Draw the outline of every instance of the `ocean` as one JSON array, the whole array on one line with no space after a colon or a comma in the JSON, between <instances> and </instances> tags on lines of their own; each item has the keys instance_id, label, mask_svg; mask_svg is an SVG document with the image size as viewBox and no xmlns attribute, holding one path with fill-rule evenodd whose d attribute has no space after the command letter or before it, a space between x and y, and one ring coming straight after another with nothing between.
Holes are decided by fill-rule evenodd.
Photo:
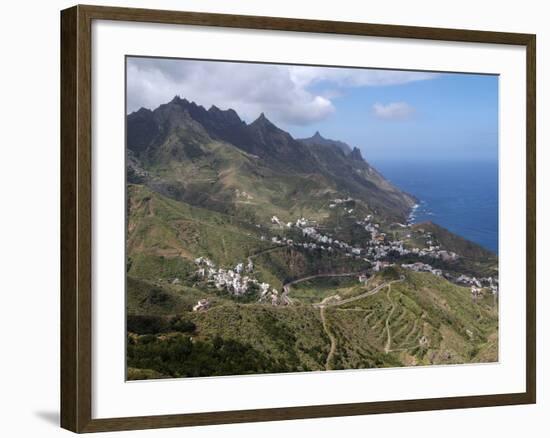
<instances>
[{"instance_id":1,"label":"ocean","mask_svg":"<svg viewBox=\"0 0 550 438\"><path fill-rule=\"evenodd\" d=\"M438 224L457 234L498 254L498 167L496 162L413 162L374 162L373 165L396 186L419 199L418 205L411 214L410 221L416 223L429 220Z\"/></svg>"}]
</instances>

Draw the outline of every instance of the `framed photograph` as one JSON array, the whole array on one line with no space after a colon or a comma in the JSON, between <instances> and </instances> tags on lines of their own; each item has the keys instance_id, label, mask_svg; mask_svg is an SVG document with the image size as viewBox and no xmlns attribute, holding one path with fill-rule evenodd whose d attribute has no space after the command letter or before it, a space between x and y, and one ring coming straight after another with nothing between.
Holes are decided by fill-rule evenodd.
<instances>
[{"instance_id":1,"label":"framed photograph","mask_svg":"<svg viewBox=\"0 0 550 438\"><path fill-rule=\"evenodd\" d=\"M61 267L61 423L76 433L535 403L535 35L525 34L88 6L76 6L61 12Z\"/></svg>"}]
</instances>

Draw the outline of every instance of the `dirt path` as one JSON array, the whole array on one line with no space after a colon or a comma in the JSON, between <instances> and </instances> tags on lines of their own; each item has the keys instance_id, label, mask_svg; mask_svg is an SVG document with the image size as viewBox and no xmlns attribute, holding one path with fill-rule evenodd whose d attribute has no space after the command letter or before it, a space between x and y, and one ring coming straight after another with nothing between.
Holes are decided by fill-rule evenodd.
<instances>
[{"instance_id":1,"label":"dirt path","mask_svg":"<svg viewBox=\"0 0 550 438\"><path fill-rule=\"evenodd\" d=\"M327 302L326 303L326 299L319 303L313 304L314 307L329 307L340 306L346 304L374 295L387 286L390 286L394 283L399 282L404 280L400 279L398 280L394 280L390 282L385 282L378 286L373 289L359 295L354 296L343 300L339 300L333 303ZM333 296L328 298L335 297Z\"/></svg>"},{"instance_id":2,"label":"dirt path","mask_svg":"<svg viewBox=\"0 0 550 438\"><path fill-rule=\"evenodd\" d=\"M326 358L325 367L326 370L331 370L332 368L331 362L336 350L336 337L332 334L328 328L328 325L326 320L325 309L325 305L320 308L320 314L322 322L323 328L325 332L329 338L331 343L329 353ZM320 303L325 303L333 299L337 296L331 296L326 298Z\"/></svg>"},{"instance_id":3,"label":"dirt path","mask_svg":"<svg viewBox=\"0 0 550 438\"><path fill-rule=\"evenodd\" d=\"M416 348L418 346L415 342L411 345L400 348L394 349L391 348L392 338L390 320L396 308L395 304L392 300L390 295L391 293L391 284L395 282L389 282L388 286L387 297L391 305L391 309L386 319L385 325L387 336L386 344L384 349L386 354L392 352L396 352L405 351ZM413 326L408 334L405 339L403 343L406 343L415 332L417 328L417 320L415 319Z\"/></svg>"},{"instance_id":4,"label":"dirt path","mask_svg":"<svg viewBox=\"0 0 550 438\"><path fill-rule=\"evenodd\" d=\"M294 280L287 283L283 286L284 291L290 292L290 287L291 285L306 281L317 278L330 277L338 277L357 276L361 274L361 272L353 272L349 273L341 273L337 274L333 273L321 274L312 275Z\"/></svg>"},{"instance_id":5,"label":"dirt path","mask_svg":"<svg viewBox=\"0 0 550 438\"><path fill-rule=\"evenodd\" d=\"M321 317L324 330L329 338L331 342L329 353L326 358L325 367L326 370L331 370L332 368L331 362L336 350L336 339L334 335L329 330L327 325L325 313L325 309L323 306L320 310Z\"/></svg>"},{"instance_id":6,"label":"dirt path","mask_svg":"<svg viewBox=\"0 0 550 438\"><path fill-rule=\"evenodd\" d=\"M416 319L415 318L413 325L413 326L405 338L403 343L407 343L410 339L412 335L416 332L418 320Z\"/></svg>"},{"instance_id":7,"label":"dirt path","mask_svg":"<svg viewBox=\"0 0 550 438\"><path fill-rule=\"evenodd\" d=\"M283 285L283 292L281 295L281 299L283 303L288 304L292 304L292 299L288 296L290 292L290 287L291 285L306 281L317 278L330 277L340 277L353 276L357 276L362 272L354 272L350 273L330 274L332 273L324 274L318 274L300 278L289 282ZM322 303L318 303L319 306Z\"/></svg>"},{"instance_id":8,"label":"dirt path","mask_svg":"<svg viewBox=\"0 0 550 438\"><path fill-rule=\"evenodd\" d=\"M387 341L385 347L385 352L386 354L390 352L391 350L391 342L392 342L390 325L389 321L395 310L395 305L391 298L390 293L391 295L391 282L388 286L388 288L387 297L390 302L391 306L391 309L386 319L385 325L387 333Z\"/></svg>"},{"instance_id":9,"label":"dirt path","mask_svg":"<svg viewBox=\"0 0 550 438\"><path fill-rule=\"evenodd\" d=\"M402 343L403 344L409 344L406 346L404 346L400 348L392 349L388 350L388 352L399 352L411 350L417 348L419 345L419 343L413 340L411 344L410 337L416 332L417 326L417 321L419 320L415 320L413 326L408 334Z\"/></svg>"},{"instance_id":10,"label":"dirt path","mask_svg":"<svg viewBox=\"0 0 550 438\"><path fill-rule=\"evenodd\" d=\"M282 245L278 245L273 247L267 248L250 255L246 258L249 263L253 260L252 259L262 255L268 253L285 248L287 248L287 247Z\"/></svg>"},{"instance_id":11,"label":"dirt path","mask_svg":"<svg viewBox=\"0 0 550 438\"><path fill-rule=\"evenodd\" d=\"M336 337L331 332L328 327L325 313L327 308L334 307L349 303L375 294L387 286L389 287L388 296L391 289L391 284L402 281L404 279L400 279L389 282L390 283L385 282L371 290L359 295L344 300L340 300L338 295L333 295L325 298L319 303L314 304L314 307L318 307L320 310L320 315L322 322L323 328L331 342L330 349L325 364L325 370L332 370L332 360L336 351L337 343ZM388 325L389 317L391 317L391 312L386 322L386 326L389 330ZM390 342L391 344L391 337Z\"/></svg>"}]
</instances>

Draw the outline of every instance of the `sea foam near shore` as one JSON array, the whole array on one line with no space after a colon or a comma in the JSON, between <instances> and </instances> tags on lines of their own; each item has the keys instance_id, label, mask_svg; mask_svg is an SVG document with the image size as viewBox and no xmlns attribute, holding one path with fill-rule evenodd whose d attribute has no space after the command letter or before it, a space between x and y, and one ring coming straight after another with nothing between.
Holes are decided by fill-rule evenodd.
<instances>
[{"instance_id":1,"label":"sea foam near shore","mask_svg":"<svg viewBox=\"0 0 550 438\"><path fill-rule=\"evenodd\" d=\"M375 164L385 177L398 187L420 200L412 208L407 219L409 224L427 221L432 221L465 238L477 243L498 254L498 162L418 162L413 164L404 162L383 162Z\"/></svg>"}]
</instances>

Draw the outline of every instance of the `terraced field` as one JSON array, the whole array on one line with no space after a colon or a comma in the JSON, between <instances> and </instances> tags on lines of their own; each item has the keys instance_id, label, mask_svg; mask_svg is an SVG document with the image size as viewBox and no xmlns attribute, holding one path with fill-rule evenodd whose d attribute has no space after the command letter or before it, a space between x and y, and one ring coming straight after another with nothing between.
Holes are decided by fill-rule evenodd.
<instances>
[{"instance_id":1,"label":"terraced field","mask_svg":"<svg viewBox=\"0 0 550 438\"><path fill-rule=\"evenodd\" d=\"M418 200L393 185L363 158L359 149L316 135L309 139L296 139L270 122L264 114L248 125L232 109L206 108L178 97L153 110L141 109L127 116L127 302L127 366L129 379L230 375L369 368L498 361L498 256L432 223L406 224L409 213Z\"/></svg>"},{"instance_id":2,"label":"terraced field","mask_svg":"<svg viewBox=\"0 0 550 438\"><path fill-rule=\"evenodd\" d=\"M296 297L292 305L277 307L255 303L238 304L222 297L212 297L213 307L205 312L191 312L189 308L187 290L180 286L170 286L170 305L159 304L150 306L149 312L168 319L178 317L193 323L192 340L209 344L220 338L233 340L258 355L267 365L266 372L349 369L459 363L497 360L495 334L498 329L497 310L493 299L474 302L469 297L469 291L426 273L413 273L407 272L392 280L377 275L364 285L345 277L336 277L340 283L323 285L318 301L312 302L312 284L307 285L308 301ZM169 331L153 341L161 344L178 336L178 331ZM134 375L143 377L146 373L133 370ZM139 369L139 362L130 362L132 367ZM162 374L162 370L152 368L148 373L157 372ZM148 334L136 337L138 343ZM328 276L314 279L320 283ZM179 309L180 313L174 314L173 309Z\"/></svg>"},{"instance_id":3,"label":"terraced field","mask_svg":"<svg viewBox=\"0 0 550 438\"><path fill-rule=\"evenodd\" d=\"M359 366L370 355L379 356L379 352L384 352L384 361L394 365L424 365L476 361L478 354L487 349L494 341L494 333L498 328L497 307L491 298L481 303L474 303L469 297L469 289L459 287L440 279L434 279L432 275L415 273L407 275L407 281L397 282L388 285L379 293L339 306L326 307L326 317L330 330L336 335L338 345L335 355L335 368L349 368ZM497 360L495 355L490 360Z\"/></svg>"}]
</instances>

